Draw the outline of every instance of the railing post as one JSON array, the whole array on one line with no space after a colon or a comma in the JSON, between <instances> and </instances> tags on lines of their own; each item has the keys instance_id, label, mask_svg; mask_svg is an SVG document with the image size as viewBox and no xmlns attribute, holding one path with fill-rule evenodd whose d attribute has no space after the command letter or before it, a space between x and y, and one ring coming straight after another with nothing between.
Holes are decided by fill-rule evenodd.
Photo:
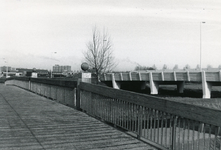
<instances>
[{"instance_id":1,"label":"railing post","mask_svg":"<svg viewBox=\"0 0 221 150\"><path fill-rule=\"evenodd\" d=\"M143 114L142 116L143 113L141 109L143 108L141 106L137 106L139 107L138 110L138 128L137 126L138 130L137 138L140 139L142 135L142 120Z\"/></svg>"},{"instance_id":2,"label":"railing post","mask_svg":"<svg viewBox=\"0 0 221 150\"><path fill-rule=\"evenodd\" d=\"M76 94L76 109L79 110L80 110L80 88L79 87L81 79L78 79L77 83Z\"/></svg>"},{"instance_id":3,"label":"railing post","mask_svg":"<svg viewBox=\"0 0 221 150\"><path fill-rule=\"evenodd\" d=\"M29 83L29 91L31 91L31 81L30 77L28 81Z\"/></svg>"},{"instance_id":4,"label":"railing post","mask_svg":"<svg viewBox=\"0 0 221 150\"><path fill-rule=\"evenodd\" d=\"M76 97L76 108L77 110L81 110L81 105L80 107L81 102L81 98L80 95L81 97L80 87L79 89L80 82L84 82L91 83L91 73L82 73L81 76L80 80L79 78L77 82Z\"/></svg>"},{"instance_id":5,"label":"railing post","mask_svg":"<svg viewBox=\"0 0 221 150\"><path fill-rule=\"evenodd\" d=\"M176 150L176 132L177 122L177 118L179 117L175 116L173 125L172 130L172 150Z\"/></svg>"}]
</instances>

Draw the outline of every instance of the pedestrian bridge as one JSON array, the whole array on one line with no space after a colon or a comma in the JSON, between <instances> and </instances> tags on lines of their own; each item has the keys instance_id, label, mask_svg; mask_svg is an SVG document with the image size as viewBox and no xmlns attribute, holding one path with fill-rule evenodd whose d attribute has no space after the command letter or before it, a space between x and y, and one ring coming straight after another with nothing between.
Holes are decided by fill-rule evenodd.
<instances>
[{"instance_id":1,"label":"pedestrian bridge","mask_svg":"<svg viewBox=\"0 0 221 150\"><path fill-rule=\"evenodd\" d=\"M221 71L216 71L211 72L205 71L187 71L183 72L179 71L178 72L174 71L151 71L147 72L131 72L107 73L102 75L101 77L101 81L108 84L112 84L113 88L120 89L122 84L126 83L128 83L132 84L135 88L139 87L140 89L144 89L147 84L150 88L151 92L150 94L158 94L159 85L177 85L177 89L179 93L183 93L185 83L191 82L192 83L201 83L202 85L203 94L202 98L211 98L211 94L212 86L221 86Z\"/></svg>"},{"instance_id":2,"label":"pedestrian bridge","mask_svg":"<svg viewBox=\"0 0 221 150\"><path fill-rule=\"evenodd\" d=\"M5 86L4 84L0 84L0 149L3 150L53 150L96 150L103 149L101 150L109 149L128 149L155 150L155 148L128 135L96 119L91 117L84 113L75 109L66 106L46 98L14 86Z\"/></svg>"},{"instance_id":3,"label":"pedestrian bridge","mask_svg":"<svg viewBox=\"0 0 221 150\"><path fill-rule=\"evenodd\" d=\"M214 150L221 149L221 111L216 109L173 100L165 99L143 94L111 88L110 87L81 82L75 85L76 82L49 79L21 78L13 78L7 80L5 84L15 86L0 86L0 113L1 117L0 124L0 143L1 149L143 149L156 150L151 145L162 150ZM208 101L202 99L196 103ZM121 131L116 130L115 128L121 129ZM102 123L107 122L109 125ZM216 104L220 105L220 101ZM16 88L19 87L24 89Z\"/></svg>"}]
</instances>

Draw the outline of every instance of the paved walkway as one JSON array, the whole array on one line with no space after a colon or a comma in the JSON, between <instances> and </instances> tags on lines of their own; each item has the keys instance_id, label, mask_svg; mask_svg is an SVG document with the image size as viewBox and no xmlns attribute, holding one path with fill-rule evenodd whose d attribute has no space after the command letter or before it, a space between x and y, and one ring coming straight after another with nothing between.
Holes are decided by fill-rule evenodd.
<instances>
[{"instance_id":1,"label":"paved walkway","mask_svg":"<svg viewBox=\"0 0 221 150\"><path fill-rule=\"evenodd\" d=\"M116 150L120 149L147 150L155 150L152 147L130 136L89 116L84 113L37 95L14 86L6 86L0 83L0 150L50 150L83 150L92 149L96 150L101 149Z\"/></svg>"}]
</instances>

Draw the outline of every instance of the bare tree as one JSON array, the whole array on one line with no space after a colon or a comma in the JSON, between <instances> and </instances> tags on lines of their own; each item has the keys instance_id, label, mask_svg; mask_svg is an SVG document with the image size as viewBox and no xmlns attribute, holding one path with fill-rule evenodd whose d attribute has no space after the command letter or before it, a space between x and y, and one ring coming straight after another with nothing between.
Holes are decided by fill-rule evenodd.
<instances>
[{"instance_id":1,"label":"bare tree","mask_svg":"<svg viewBox=\"0 0 221 150\"><path fill-rule=\"evenodd\" d=\"M116 65L114 61L114 59L112 45L111 39L109 35L105 29L102 33L95 27L94 26L92 33L92 41L89 41L87 45L87 51L84 52L84 56L87 63L89 64L90 68L94 69L96 74L97 74L99 80L99 78L100 74L107 71L111 71Z\"/></svg>"}]
</instances>

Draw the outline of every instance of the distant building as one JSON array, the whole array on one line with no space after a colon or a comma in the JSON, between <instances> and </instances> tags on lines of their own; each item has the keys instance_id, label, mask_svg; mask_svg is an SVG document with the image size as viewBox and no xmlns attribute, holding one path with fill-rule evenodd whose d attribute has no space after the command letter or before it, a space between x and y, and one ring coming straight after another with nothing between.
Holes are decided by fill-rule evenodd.
<instances>
[{"instance_id":1,"label":"distant building","mask_svg":"<svg viewBox=\"0 0 221 150\"><path fill-rule=\"evenodd\" d=\"M16 68L17 72L23 73L22 74L22 76L26 76L31 77L33 72L35 72L37 77L49 77L49 73L48 70L39 69L35 69L34 67L34 69L20 68Z\"/></svg>"},{"instance_id":2,"label":"distant building","mask_svg":"<svg viewBox=\"0 0 221 150\"><path fill-rule=\"evenodd\" d=\"M1 68L0 66L0 71L3 72L9 72L13 69L9 66L2 66Z\"/></svg>"},{"instance_id":3,"label":"distant building","mask_svg":"<svg viewBox=\"0 0 221 150\"><path fill-rule=\"evenodd\" d=\"M54 68L53 69L52 72L55 73L60 73L67 72L71 72L71 66L63 66L56 65L52 67Z\"/></svg>"}]
</instances>

